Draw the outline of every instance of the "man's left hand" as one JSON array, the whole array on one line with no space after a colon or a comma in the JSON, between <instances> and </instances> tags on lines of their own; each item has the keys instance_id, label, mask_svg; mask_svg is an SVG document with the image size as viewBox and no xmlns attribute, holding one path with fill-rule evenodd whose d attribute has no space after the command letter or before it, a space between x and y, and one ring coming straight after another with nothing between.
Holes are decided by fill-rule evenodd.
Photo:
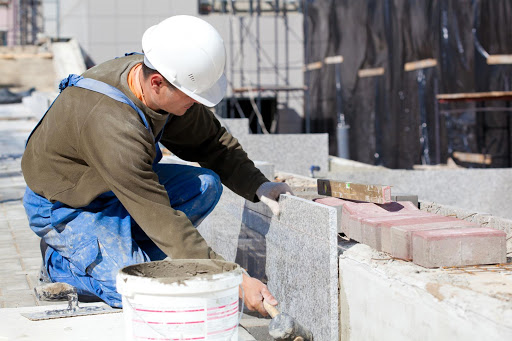
<instances>
[{"instance_id":1,"label":"man's left hand","mask_svg":"<svg viewBox=\"0 0 512 341\"><path fill-rule=\"evenodd\" d=\"M274 215L279 216L280 210L278 201L281 194L289 194L293 195L291 188L286 183L280 182L266 182L261 185L256 192L256 194L260 200L268 206L272 211Z\"/></svg>"}]
</instances>

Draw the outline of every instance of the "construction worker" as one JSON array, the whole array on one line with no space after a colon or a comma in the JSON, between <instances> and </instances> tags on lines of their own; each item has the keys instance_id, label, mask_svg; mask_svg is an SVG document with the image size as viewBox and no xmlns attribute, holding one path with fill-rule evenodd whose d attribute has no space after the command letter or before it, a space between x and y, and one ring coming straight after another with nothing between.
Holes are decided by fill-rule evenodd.
<instances>
[{"instance_id":1,"label":"construction worker","mask_svg":"<svg viewBox=\"0 0 512 341\"><path fill-rule=\"evenodd\" d=\"M173 16L146 30L142 39L144 55L134 54L112 60L91 68L81 76L71 75L60 83L61 92L29 137L22 161L22 169L27 185L24 202L31 229L42 238L43 270L52 282L65 282L75 286L82 296L97 296L113 307L121 307L121 296L116 290L115 279L119 268L132 264L165 259L221 259L206 243L196 228L213 209L220 198L222 190L221 182L247 200L265 202L277 215L279 194L292 192L286 184L270 182L254 165L235 138L226 131L208 108L219 103L226 91L225 64L225 48L219 33L203 20L189 16ZM247 307L266 315L262 303L263 297L271 304L278 304L263 283L244 274L242 285ZM158 163L161 157L158 141L182 159L199 163L202 167Z\"/></svg>"}]
</instances>

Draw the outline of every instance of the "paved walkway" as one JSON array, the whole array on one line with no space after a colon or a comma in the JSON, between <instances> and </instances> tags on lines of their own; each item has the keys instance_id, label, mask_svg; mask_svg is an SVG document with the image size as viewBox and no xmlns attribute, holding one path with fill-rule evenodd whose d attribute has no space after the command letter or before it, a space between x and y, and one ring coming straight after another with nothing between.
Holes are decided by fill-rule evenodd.
<instances>
[{"instance_id":1,"label":"paved walkway","mask_svg":"<svg viewBox=\"0 0 512 341\"><path fill-rule=\"evenodd\" d=\"M41 264L41 256L39 246L39 238L30 230L22 202L25 184L21 171L21 156L23 152L25 142L30 132L37 122L36 116L29 114L22 104L0 105L0 320L9 322L6 327L3 323L0 329L0 340L16 340L21 339L34 340L36 336L38 340L84 339L83 331L90 327L92 320L98 328L103 324L110 331L115 324L109 324L104 322L115 318L117 324L122 325L119 321L121 314L113 314L119 316L106 318L99 315L79 318L75 317L73 322L66 322L66 318L59 322L51 321L33 322L20 317L22 312L45 309L41 305L62 305L63 302L41 302L36 299L33 289L38 284L38 276ZM266 332L269 320L255 318L245 315L240 324L246 328L239 327L239 340L249 341L256 340L253 335L259 340L271 340ZM61 338L56 338L55 330L62 330ZM114 340L110 338L101 338L93 337L94 340ZM80 319L84 319L84 325L79 324Z\"/></svg>"},{"instance_id":2,"label":"paved walkway","mask_svg":"<svg viewBox=\"0 0 512 341\"><path fill-rule=\"evenodd\" d=\"M29 114L21 104L0 105L0 265L0 308L11 308L42 305L37 301L33 292L33 288L37 283L38 272L41 264L41 255L39 249L39 239L29 228L27 218L21 200L25 186L20 163L25 141L32 128L36 123L36 119Z\"/></svg>"}]
</instances>

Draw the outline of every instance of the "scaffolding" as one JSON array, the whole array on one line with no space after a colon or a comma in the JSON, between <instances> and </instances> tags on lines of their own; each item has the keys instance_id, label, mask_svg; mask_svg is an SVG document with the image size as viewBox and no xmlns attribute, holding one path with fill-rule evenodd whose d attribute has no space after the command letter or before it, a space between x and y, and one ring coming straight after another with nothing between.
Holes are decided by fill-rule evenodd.
<instances>
[{"instance_id":1,"label":"scaffolding","mask_svg":"<svg viewBox=\"0 0 512 341\"><path fill-rule=\"evenodd\" d=\"M278 112L277 105L288 108L291 94L298 91L303 97L304 87L290 86L290 69L302 69L302 64L294 67L290 65L290 35L293 35L302 42L301 38L289 26L288 13L293 12L302 12L301 1L295 0L198 0L199 14L208 14L213 13L229 15L230 55L230 62L229 70L231 77L230 87L231 97L227 99L221 111L223 116L231 118L240 117L249 119L251 125L256 125L256 133L274 133L277 129ZM274 52L272 57L262 46L261 41L261 26L260 21L262 16L274 16ZM256 70L247 70L245 61L244 48L245 43L253 47L256 64ZM276 109L271 113L273 117L269 118L262 115L262 102L266 96L275 98ZM262 72L274 71L274 84L262 84ZM284 50L284 62L279 65L279 52L281 46ZM255 72L255 79L247 79L245 74L249 71ZM282 21L284 28L283 32L279 32L280 21ZM238 30L238 42L235 41L235 34ZM270 124L264 123L266 117ZM246 105L240 105L243 100ZM262 66L264 61L267 66ZM255 26L254 31L250 29Z\"/></svg>"},{"instance_id":2,"label":"scaffolding","mask_svg":"<svg viewBox=\"0 0 512 341\"><path fill-rule=\"evenodd\" d=\"M11 7L12 23L12 27L10 27L11 34L11 38L10 40L12 45L35 45L38 41L38 34L43 32L43 22L44 24L42 9L42 0L15 0L7 1L3 0L1 4L6 4Z\"/></svg>"}]
</instances>

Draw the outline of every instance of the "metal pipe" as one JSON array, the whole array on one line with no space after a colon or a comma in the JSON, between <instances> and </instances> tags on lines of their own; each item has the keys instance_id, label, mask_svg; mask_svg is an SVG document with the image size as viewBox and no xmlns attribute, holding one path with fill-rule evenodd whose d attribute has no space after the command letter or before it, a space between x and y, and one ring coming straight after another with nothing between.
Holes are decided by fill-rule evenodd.
<instances>
[{"instance_id":1,"label":"metal pipe","mask_svg":"<svg viewBox=\"0 0 512 341\"><path fill-rule=\"evenodd\" d=\"M38 18L37 14L38 6L38 2L40 1L35 0L31 0L31 31L32 35L31 44L36 44L37 40L38 26L37 20Z\"/></svg>"},{"instance_id":2,"label":"metal pipe","mask_svg":"<svg viewBox=\"0 0 512 341\"><path fill-rule=\"evenodd\" d=\"M305 133L311 133L310 110L310 71L305 69L305 81L306 85L304 102L305 100L305 114L304 112L305 120ZM308 14L309 0L304 0L304 12L303 16L304 36L305 56L305 60L304 64L307 65L309 64L310 55L309 50L310 50L309 43L309 33Z\"/></svg>"},{"instance_id":3,"label":"metal pipe","mask_svg":"<svg viewBox=\"0 0 512 341\"><path fill-rule=\"evenodd\" d=\"M435 155L435 160L436 164L440 164L441 163L441 159L440 126L440 119L439 106L439 102L436 97L435 99L434 97L435 104L434 102L434 109L435 131L435 146L436 150ZM434 95L436 96L438 93L438 82L437 77L434 81Z\"/></svg>"},{"instance_id":4,"label":"metal pipe","mask_svg":"<svg viewBox=\"0 0 512 341\"><path fill-rule=\"evenodd\" d=\"M374 165L382 165L381 159L382 151L382 133L380 112L376 109L381 107L381 86L384 81L382 76L379 76L375 81L375 101L374 118L375 140L375 144Z\"/></svg>"},{"instance_id":5,"label":"metal pipe","mask_svg":"<svg viewBox=\"0 0 512 341\"><path fill-rule=\"evenodd\" d=\"M57 5L57 10L56 8L57 14L56 12L57 20L56 19L57 23L56 31L57 39L60 40L60 24L61 20L60 13L60 0L57 0L56 7Z\"/></svg>"},{"instance_id":6,"label":"metal pipe","mask_svg":"<svg viewBox=\"0 0 512 341\"><path fill-rule=\"evenodd\" d=\"M285 29L285 86L289 86L290 85L289 78L289 30L287 13L287 9L286 2L283 7L283 17ZM286 92L286 107L288 111L289 103L289 92Z\"/></svg>"},{"instance_id":7,"label":"metal pipe","mask_svg":"<svg viewBox=\"0 0 512 341\"><path fill-rule=\"evenodd\" d=\"M345 121L345 117L343 111L342 93L341 70L341 64L336 62L335 67L335 73L336 95L337 124L337 138L338 156L342 158L348 159L350 158L349 147L349 127Z\"/></svg>"},{"instance_id":8,"label":"metal pipe","mask_svg":"<svg viewBox=\"0 0 512 341\"><path fill-rule=\"evenodd\" d=\"M244 53L243 49L244 43L244 32L243 34L244 27L244 22L243 24L244 18L245 17L241 16L239 18L239 23L240 23L239 27L240 41L240 54L241 58L240 69L240 87L244 87L245 86L244 81L244 65L243 67Z\"/></svg>"},{"instance_id":9,"label":"metal pipe","mask_svg":"<svg viewBox=\"0 0 512 341\"><path fill-rule=\"evenodd\" d=\"M278 32L278 27L279 21L278 23L279 13L279 0L275 0L275 11L274 32L274 36L275 42L274 40L275 52L275 83L276 89L279 85L279 76L278 71L279 73L278 67L279 59L279 51L278 53L279 46L278 41L279 37ZM277 90L275 94L277 100Z\"/></svg>"},{"instance_id":10,"label":"metal pipe","mask_svg":"<svg viewBox=\"0 0 512 341\"><path fill-rule=\"evenodd\" d=\"M229 21L229 25L230 47L230 72L231 84L234 80L234 52L233 25L233 18L234 14L233 13L230 16ZM231 91L231 100L229 101L230 105L229 112L227 116L230 118L234 118L234 103L233 99L234 97L234 93L235 92Z\"/></svg>"},{"instance_id":11,"label":"metal pipe","mask_svg":"<svg viewBox=\"0 0 512 341\"><path fill-rule=\"evenodd\" d=\"M256 42L257 64L257 86L258 90L257 97L257 101L256 101L258 112L261 113L261 70L260 71L261 65L261 58L260 51L261 47L260 44L260 26L261 4L261 0L257 0L257 5L256 28ZM257 128L257 132L258 134L262 132L262 128L258 123Z\"/></svg>"}]
</instances>

